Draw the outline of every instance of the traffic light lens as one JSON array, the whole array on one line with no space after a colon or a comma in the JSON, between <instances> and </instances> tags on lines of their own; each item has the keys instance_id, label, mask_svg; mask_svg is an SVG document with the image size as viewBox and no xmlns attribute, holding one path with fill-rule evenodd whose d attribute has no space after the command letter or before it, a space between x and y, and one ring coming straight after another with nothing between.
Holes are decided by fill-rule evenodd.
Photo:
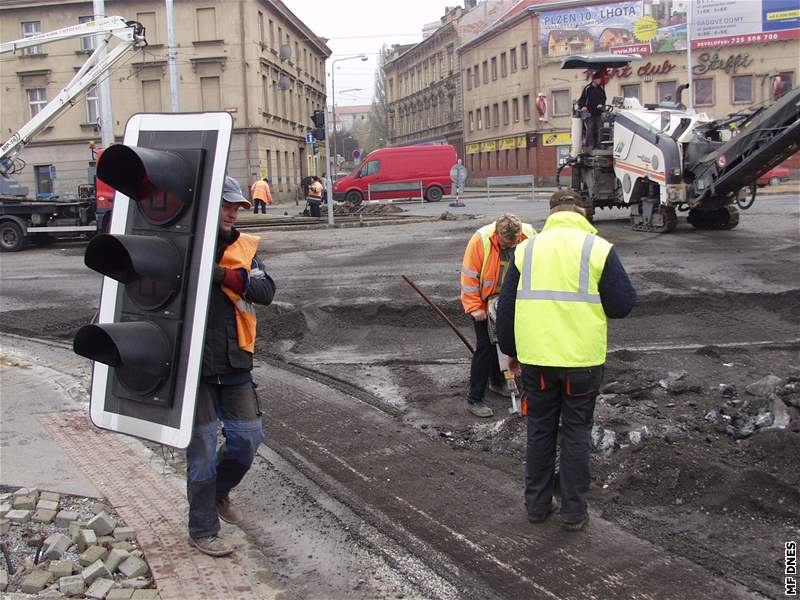
<instances>
[{"instance_id":1,"label":"traffic light lens","mask_svg":"<svg viewBox=\"0 0 800 600\"><path fill-rule=\"evenodd\" d=\"M173 194L159 188L153 184L149 180L145 179L141 187L138 205L142 213L151 224L157 225L161 225L169 223L179 215L184 207L184 204L179 197Z\"/></svg>"}]
</instances>

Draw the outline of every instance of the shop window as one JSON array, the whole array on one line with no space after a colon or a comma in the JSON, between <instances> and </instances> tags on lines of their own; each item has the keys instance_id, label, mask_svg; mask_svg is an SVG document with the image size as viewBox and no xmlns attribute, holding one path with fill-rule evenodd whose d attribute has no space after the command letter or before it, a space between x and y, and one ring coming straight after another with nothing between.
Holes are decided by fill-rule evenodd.
<instances>
[{"instance_id":1,"label":"shop window","mask_svg":"<svg viewBox=\"0 0 800 600\"><path fill-rule=\"evenodd\" d=\"M714 80L710 78L708 79L693 79L694 93L694 106L709 106L714 104Z\"/></svg>"},{"instance_id":2,"label":"shop window","mask_svg":"<svg viewBox=\"0 0 800 600\"><path fill-rule=\"evenodd\" d=\"M571 112L571 105L570 90L557 90L552 92L552 116L560 116L569 115Z\"/></svg>"},{"instance_id":3,"label":"shop window","mask_svg":"<svg viewBox=\"0 0 800 600\"><path fill-rule=\"evenodd\" d=\"M753 100L753 77L750 75L732 77L732 103L751 103Z\"/></svg>"},{"instance_id":4,"label":"shop window","mask_svg":"<svg viewBox=\"0 0 800 600\"><path fill-rule=\"evenodd\" d=\"M657 82L657 102L675 102L676 94L677 85L676 81Z\"/></svg>"},{"instance_id":5,"label":"shop window","mask_svg":"<svg viewBox=\"0 0 800 600\"><path fill-rule=\"evenodd\" d=\"M624 98L634 98L641 102L641 88L640 84L631 84L627 85L622 85L621 91Z\"/></svg>"}]
</instances>

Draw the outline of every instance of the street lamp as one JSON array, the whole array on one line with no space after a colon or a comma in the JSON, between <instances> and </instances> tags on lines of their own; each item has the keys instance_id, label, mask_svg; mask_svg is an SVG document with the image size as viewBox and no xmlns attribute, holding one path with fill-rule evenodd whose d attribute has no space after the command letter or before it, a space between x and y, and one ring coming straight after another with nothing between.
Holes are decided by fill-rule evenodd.
<instances>
[{"instance_id":1,"label":"street lamp","mask_svg":"<svg viewBox=\"0 0 800 600\"><path fill-rule=\"evenodd\" d=\"M332 107L333 131L334 161L336 157L338 149L337 144L337 122L335 116L335 103ZM350 88L339 91L340 95L348 92L359 91L363 91L363 88Z\"/></svg>"},{"instance_id":2,"label":"street lamp","mask_svg":"<svg viewBox=\"0 0 800 600\"><path fill-rule=\"evenodd\" d=\"M333 192L330 156L330 151L329 136L326 135L326 183L328 203L328 222L331 226L334 222L333 209ZM333 60L331 63L331 89L332 111L333 129L332 134L334 138L334 152L336 147L335 142L336 119L335 108L335 66L337 62L348 60L358 59L362 61L369 60L366 55L361 54L359 55L351 56Z\"/></svg>"}]
</instances>

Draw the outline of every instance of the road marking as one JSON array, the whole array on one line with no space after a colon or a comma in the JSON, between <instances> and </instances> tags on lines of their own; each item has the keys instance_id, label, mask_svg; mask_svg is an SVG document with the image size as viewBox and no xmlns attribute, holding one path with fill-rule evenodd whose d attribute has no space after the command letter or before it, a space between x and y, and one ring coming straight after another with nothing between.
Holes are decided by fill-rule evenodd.
<instances>
[{"instance_id":1,"label":"road marking","mask_svg":"<svg viewBox=\"0 0 800 600\"><path fill-rule=\"evenodd\" d=\"M633 346L610 349L609 353L624 351L639 352L664 351L677 350L694 350L708 347L731 348L760 346L794 344L800 343L800 337L788 340L779 340L744 342L712 343L694 344L678 344L674 345L666 344L657 344L645 346Z\"/></svg>"}]
</instances>

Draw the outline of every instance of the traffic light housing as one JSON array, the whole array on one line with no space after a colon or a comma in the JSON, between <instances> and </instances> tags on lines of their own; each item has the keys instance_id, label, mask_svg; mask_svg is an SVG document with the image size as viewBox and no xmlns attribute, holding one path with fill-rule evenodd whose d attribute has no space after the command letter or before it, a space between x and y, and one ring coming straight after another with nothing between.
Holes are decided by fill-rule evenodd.
<instances>
[{"instance_id":1,"label":"traffic light housing","mask_svg":"<svg viewBox=\"0 0 800 600\"><path fill-rule=\"evenodd\" d=\"M311 117L314 127L312 130L312 134L317 141L324 141L326 132L325 127L325 110L317 110L312 113Z\"/></svg>"},{"instance_id":2,"label":"traffic light housing","mask_svg":"<svg viewBox=\"0 0 800 600\"><path fill-rule=\"evenodd\" d=\"M92 383L91 410L92 421L99 426L181 448L187 447L191 436L197 388L202 362L202 349L218 225L220 201L233 119L226 113L208 113L197 115L134 115L126 128L125 143L109 146L98 161L96 176L117 191L110 233L96 235L86 248L85 265L104 275L98 322L80 328L74 339L74 352L95 361Z\"/></svg>"}]
</instances>

